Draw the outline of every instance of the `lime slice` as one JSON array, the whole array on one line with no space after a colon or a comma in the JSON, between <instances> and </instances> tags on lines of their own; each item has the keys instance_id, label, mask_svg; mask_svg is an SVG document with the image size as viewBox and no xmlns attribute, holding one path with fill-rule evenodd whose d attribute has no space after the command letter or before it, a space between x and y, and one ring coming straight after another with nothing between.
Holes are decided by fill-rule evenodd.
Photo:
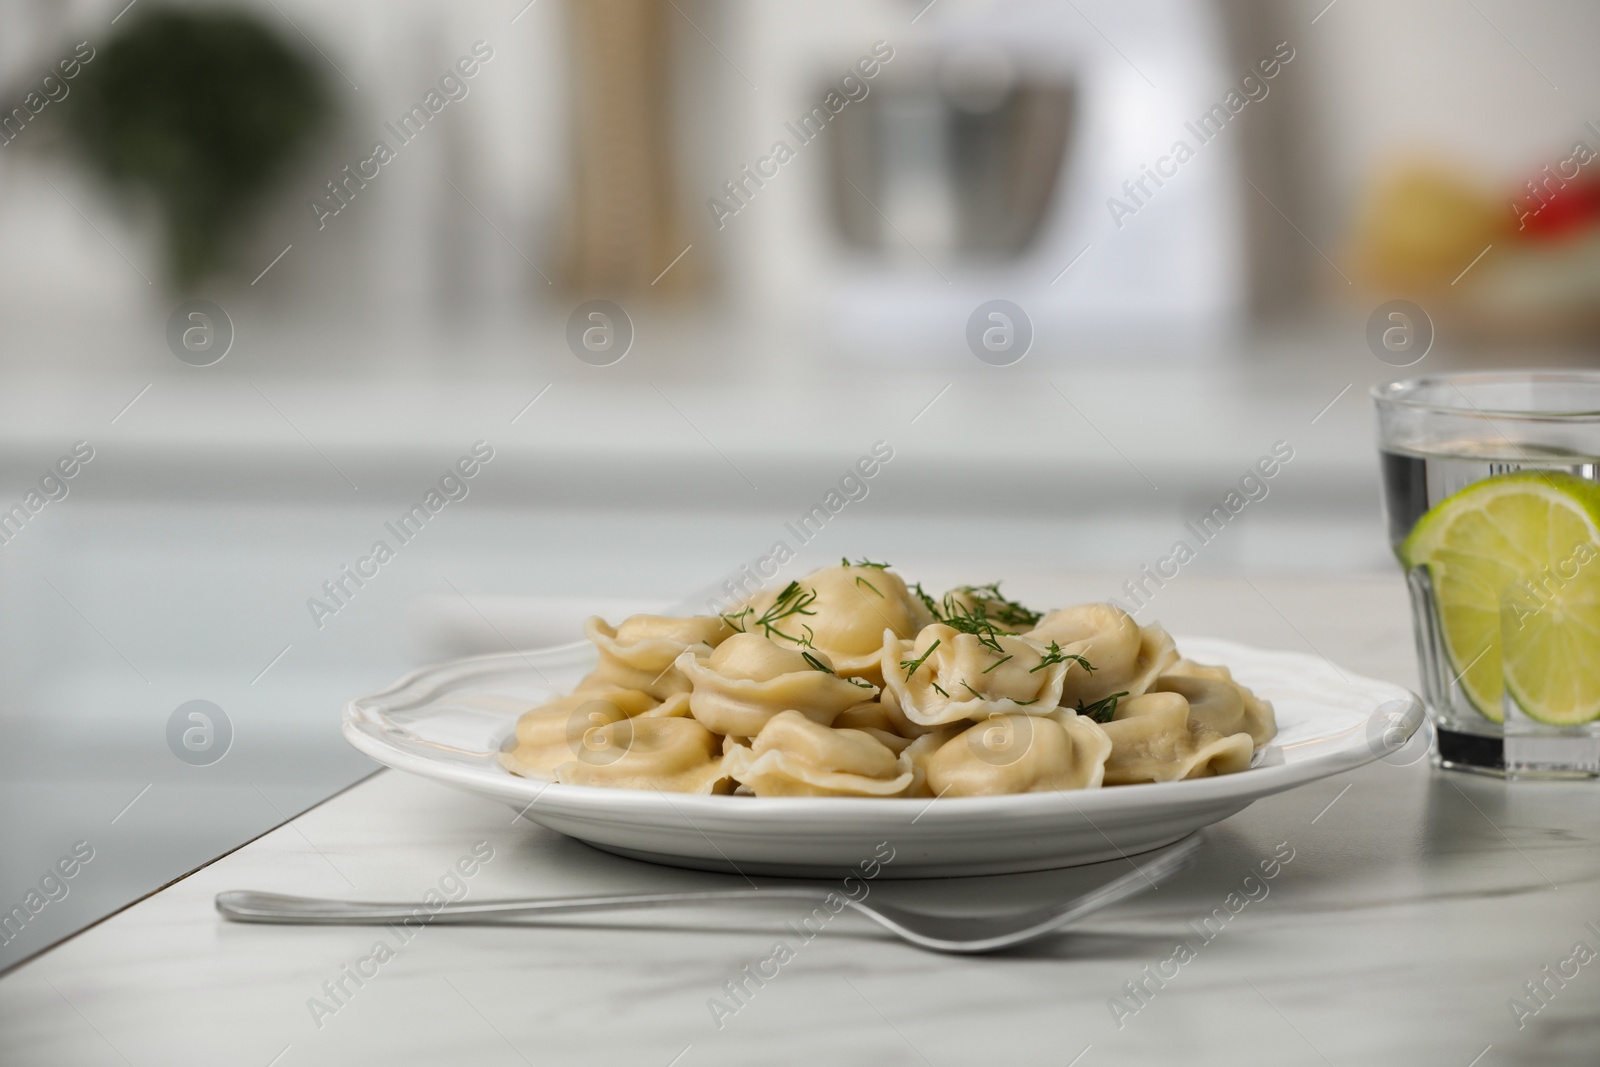
<instances>
[{"instance_id":1,"label":"lime slice","mask_svg":"<svg viewBox=\"0 0 1600 1067\"><path fill-rule=\"evenodd\" d=\"M1445 649L1453 671L1475 708L1494 722L1503 721L1502 683L1528 717L1550 724L1576 724L1600 718L1600 485L1561 472L1521 472L1480 481L1440 502L1423 516L1398 551L1405 566L1429 568Z\"/></svg>"}]
</instances>

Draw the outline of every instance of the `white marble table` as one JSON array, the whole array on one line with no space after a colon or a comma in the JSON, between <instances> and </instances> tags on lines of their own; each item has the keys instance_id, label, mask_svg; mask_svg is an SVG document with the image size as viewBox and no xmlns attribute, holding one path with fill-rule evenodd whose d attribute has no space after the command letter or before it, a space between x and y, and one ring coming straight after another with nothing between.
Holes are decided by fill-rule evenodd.
<instances>
[{"instance_id":1,"label":"white marble table","mask_svg":"<svg viewBox=\"0 0 1600 1067\"><path fill-rule=\"evenodd\" d=\"M1595 1063L1600 1057L1600 961L1570 964L1576 942L1600 952L1600 791L1583 784L1512 784L1436 772L1425 763L1375 766L1263 801L1208 831L1203 860L1168 885L1098 916L1084 929L1011 954L979 958L937 957L887 939L865 921L841 915L814 942L798 942L787 910L648 914L529 928L421 928L406 942L387 929L244 926L220 922L210 903L218 890L240 888L372 898L418 899L465 858L473 898L742 885L738 878L650 866L604 854L526 823L504 808L391 772L380 774L0 978L0 1063L277 1066L408 1063L697 1065L766 1063L959 1064L1442 1064ZM1313 646L1356 669L1410 684L1409 646L1396 578L1339 581L1196 580L1165 592L1161 615L1172 626L1285 647ZM1127 869L1121 864L997 878L875 884L883 899L931 908L996 908L1068 894ZM739 1003L724 988L784 938L796 957ZM1206 940L1201 923L1241 888L1256 896ZM1244 883L1263 859L1293 853L1271 881ZM1169 965L1179 938L1191 945L1192 959ZM1523 987L1544 982L1542 1003Z\"/></svg>"}]
</instances>

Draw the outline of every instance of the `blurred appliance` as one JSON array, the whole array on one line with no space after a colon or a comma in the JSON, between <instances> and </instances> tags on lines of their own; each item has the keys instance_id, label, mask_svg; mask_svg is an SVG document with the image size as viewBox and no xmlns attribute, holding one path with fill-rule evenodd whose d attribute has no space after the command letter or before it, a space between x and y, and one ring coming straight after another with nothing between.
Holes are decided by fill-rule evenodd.
<instances>
[{"instance_id":1,"label":"blurred appliance","mask_svg":"<svg viewBox=\"0 0 1600 1067\"><path fill-rule=\"evenodd\" d=\"M1020 305L1033 321L1036 351L1188 355L1226 338L1246 305L1237 130L1227 127L1203 142L1187 128L1216 106L1250 69L1230 70L1215 9L1194 0L1094 0L982 3L942 0L905 28L905 5L894 3L896 59L885 65L867 98L844 109L829 131L822 185L788 239L809 243L817 316L832 347L849 358L909 366L963 351L966 319L985 300L1002 297ZM854 36L830 57L811 55L809 95L820 99L829 77L849 67ZM1195 154L1159 187L1149 184L1148 168L1183 139ZM1131 201L1124 184L1143 179L1152 195ZM1113 214L1113 196L1136 210ZM803 98L785 106L803 112Z\"/></svg>"},{"instance_id":2,"label":"blurred appliance","mask_svg":"<svg viewBox=\"0 0 1600 1067\"><path fill-rule=\"evenodd\" d=\"M913 263L920 254L943 266L958 267L962 262L993 267L1023 257L1044 236L1042 229L1074 147L1076 82L1064 72L1021 71L1009 52L989 41L954 48L933 66L918 69L838 115L829 145L829 208L837 235L848 248L869 257Z\"/></svg>"}]
</instances>

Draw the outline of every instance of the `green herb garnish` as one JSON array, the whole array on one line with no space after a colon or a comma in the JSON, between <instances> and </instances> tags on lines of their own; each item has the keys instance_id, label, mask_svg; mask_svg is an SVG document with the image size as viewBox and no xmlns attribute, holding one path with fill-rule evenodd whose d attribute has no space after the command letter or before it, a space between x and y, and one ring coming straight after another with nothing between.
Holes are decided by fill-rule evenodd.
<instances>
[{"instance_id":1,"label":"green herb garnish","mask_svg":"<svg viewBox=\"0 0 1600 1067\"><path fill-rule=\"evenodd\" d=\"M779 637L802 646L810 643L780 630L777 624L786 618L799 615L813 616L817 613L809 608L817 600L818 594L813 590L805 590L792 580L778 595L772 606L755 621L755 625L763 628L768 638Z\"/></svg>"},{"instance_id":2,"label":"green herb garnish","mask_svg":"<svg viewBox=\"0 0 1600 1067\"><path fill-rule=\"evenodd\" d=\"M1103 724L1111 721L1115 713L1119 699L1128 695L1126 691L1111 694L1087 705L1078 702L1077 713L1092 718L1095 722Z\"/></svg>"},{"instance_id":3,"label":"green herb garnish","mask_svg":"<svg viewBox=\"0 0 1600 1067\"><path fill-rule=\"evenodd\" d=\"M1001 594L998 581L985 585L957 587L956 592L963 593L981 602L985 614L1007 627L1032 628L1042 617L1042 613L1036 612Z\"/></svg>"},{"instance_id":4,"label":"green herb garnish","mask_svg":"<svg viewBox=\"0 0 1600 1067\"><path fill-rule=\"evenodd\" d=\"M1052 640L1049 647L1042 657L1038 665L1030 669L1031 674L1054 664L1070 660L1075 661L1091 673L1097 669L1086 659L1080 655L1065 653L1060 649L1056 641Z\"/></svg>"},{"instance_id":5,"label":"green herb garnish","mask_svg":"<svg viewBox=\"0 0 1600 1067\"><path fill-rule=\"evenodd\" d=\"M1008 660L1015 657L1011 654L1007 654L994 662L980 673L987 674Z\"/></svg>"},{"instance_id":6,"label":"green herb garnish","mask_svg":"<svg viewBox=\"0 0 1600 1067\"><path fill-rule=\"evenodd\" d=\"M854 581L858 585L863 585L881 598L883 598L883 594L873 585L863 577L857 576Z\"/></svg>"},{"instance_id":7,"label":"green herb garnish","mask_svg":"<svg viewBox=\"0 0 1600 1067\"><path fill-rule=\"evenodd\" d=\"M802 657L814 670L822 672L832 676L839 677L836 671L824 663L810 652L801 652ZM840 679L860 688L869 689L875 688L869 683L862 679L852 677Z\"/></svg>"},{"instance_id":8,"label":"green herb garnish","mask_svg":"<svg viewBox=\"0 0 1600 1067\"><path fill-rule=\"evenodd\" d=\"M886 562L876 562L863 558L852 563L845 557L841 557L841 567L849 567L870 568L884 570L892 566Z\"/></svg>"},{"instance_id":9,"label":"green herb garnish","mask_svg":"<svg viewBox=\"0 0 1600 1067\"><path fill-rule=\"evenodd\" d=\"M975 586L959 586L944 595L942 601L935 601L918 583L911 589L935 620L963 631L988 637L1002 626L1013 628L1030 628L1042 618L1042 614L1006 597L1000 593L998 582Z\"/></svg>"},{"instance_id":10,"label":"green herb garnish","mask_svg":"<svg viewBox=\"0 0 1600 1067\"><path fill-rule=\"evenodd\" d=\"M976 636L983 646L998 654L1004 654L1004 650L998 639L1002 632L986 614L981 604L976 603L965 607L951 594L947 594L944 603L946 614L942 621L953 629Z\"/></svg>"},{"instance_id":11,"label":"green herb garnish","mask_svg":"<svg viewBox=\"0 0 1600 1067\"><path fill-rule=\"evenodd\" d=\"M938 638L932 643L921 656L914 660L901 660L900 665L906 672L906 679L908 683L912 676L924 663L941 642Z\"/></svg>"}]
</instances>

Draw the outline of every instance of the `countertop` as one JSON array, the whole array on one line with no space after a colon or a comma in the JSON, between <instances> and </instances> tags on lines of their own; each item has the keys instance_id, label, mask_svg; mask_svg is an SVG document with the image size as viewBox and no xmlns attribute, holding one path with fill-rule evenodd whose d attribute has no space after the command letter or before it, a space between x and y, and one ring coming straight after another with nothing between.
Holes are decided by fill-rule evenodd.
<instances>
[{"instance_id":1,"label":"countertop","mask_svg":"<svg viewBox=\"0 0 1600 1067\"><path fill-rule=\"evenodd\" d=\"M418 899L476 850L470 896L549 895L743 885L743 880L614 858L518 819L512 810L394 772L379 773L0 978L0 1059L9 1064L97 1064L618 1063L684 1067L757 1062L1095 1064L1180 1060L1187 1064L1432 1063L1484 1067L1521 1063L1592 1063L1600 1032L1600 961L1600 924L1600 813L1594 785L1502 782L1436 771L1407 749L1396 758L1265 800L1208 830L1200 863L1160 888L1098 915L1082 928L1007 954L967 959L932 955L888 939L867 922L843 915L741 1005L723 987L787 933L785 911L651 913L528 928L421 928L405 943L387 929L236 926L218 919L212 896L231 887L364 898ZM1196 578L1164 592L1163 619L1180 631L1209 616L1218 635L1321 652L1357 670L1410 683L1408 628L1396 579L1289 581ZM1072 894L1127 870L1124 862L1009 877L877 883L885 901L952 911L1010 906ZM1197 930L1267 860L1291 856L1209 940ZM1170 965L1180 938L1192 957Z\"/></svg>"}]
</instances>

